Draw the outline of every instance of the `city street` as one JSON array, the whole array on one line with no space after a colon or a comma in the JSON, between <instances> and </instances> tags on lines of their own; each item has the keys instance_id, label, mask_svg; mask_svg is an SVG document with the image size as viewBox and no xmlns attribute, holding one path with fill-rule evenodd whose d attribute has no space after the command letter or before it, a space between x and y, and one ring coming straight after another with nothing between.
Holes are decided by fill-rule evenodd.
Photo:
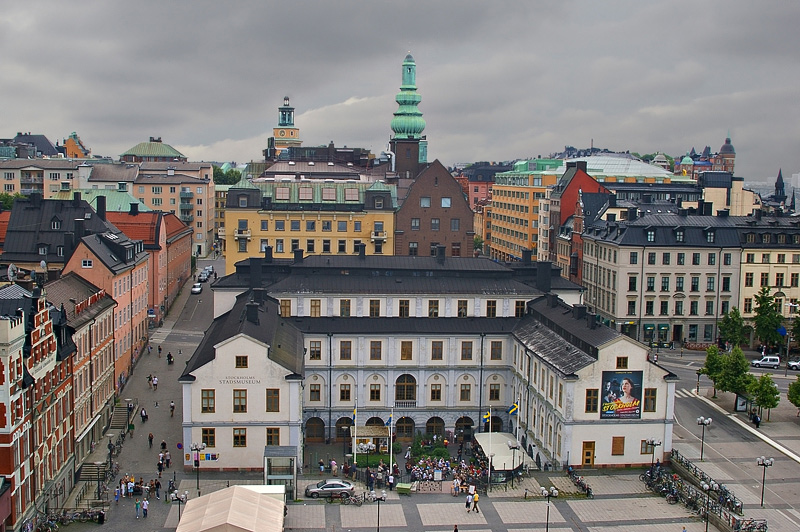
<instances>
[{"instance_id":1,"label":"city street","mask_svg":"<svg viewBox=\"0 0 800 532\"><path fill-rule=\"evenodd\" d=\"M465 513L463 498L449 495L449 484L444 484L441 492L397 496L397 492L388 492L388 500L380 505L380 527L386 530L427 530L450 531L456 523L460 530L497 532L539 530L604 532L636 525L636 529L648 532L679 532L684 525L688 532L702 532L706 523L681 505L670 505L662 498L648 493L638 476L641 471L610 471L588 471L584 472L597 497L590 501L578 495L569 479L560 472L542 472L522 480L512 489L505 487L480 498L481 513ZM800 514L794 509L800 490L800 443L799 419L783 393L781 405L756 430L744 414L732 414L733 397L721 393L713 400L709 381L701 377L699 396L695 394L698 368L703 364L705 354L662 350L658 363L681 377L677 387L674 448L743 500L747 517L768 519L770 532L795 531L800 527ZM234 484L260 484L260 473L184 472L181 467L181 393L177 379L212 319L213 300L209 284L205 282L202 294L190 294L186 285L161 329L151 331L152 353L142 357L124 394L146 408L151 418L144 425L137 420L134 436L126 440L120 457L121 473L149 479L158 477L156 466L159 443L164 439L172 455L173 467L164 471L161 480L164 489L173 477L180 491L190 498ZM360 508L308 499L289 504L286 530L375 530L378 526L378 505L367 503ZM104 529L119 532L171 529L177 528L180 505L165 502L163 494L151 503L147 520L135 517L134 499L112 502ZM341 444L309 446L307 456L341 458ZM762 468L755 463L760 455L775 458L775 466L766 471L765 508L760 507ZM695 420L702 415L714 420L705 430L704 461L700 463L701 431ZM560 497L552 500L549 512L540 492L541 486L560 489ZM321 477L307 470L299 482L299 491ZM147 375L159 376L158 391L148 388ZM796 375L774 377L783 390ZM224 264L222 260L212 261L220 276L223 272ZM169 417L169 401L176 402L175 418ZM155 445L150 449L147 443L147 433L153 432ZM90 523L71 525L79 530L98 526ZM165 356L171 351L177 362L168 366ZM99 445L97 460L103 460L104 448ZM157 346L163 346L162 359L157 356ZM200 260L199 269L212 262ZM359 495L366 488L358 486Z\"/></svg>"}]
</instances>

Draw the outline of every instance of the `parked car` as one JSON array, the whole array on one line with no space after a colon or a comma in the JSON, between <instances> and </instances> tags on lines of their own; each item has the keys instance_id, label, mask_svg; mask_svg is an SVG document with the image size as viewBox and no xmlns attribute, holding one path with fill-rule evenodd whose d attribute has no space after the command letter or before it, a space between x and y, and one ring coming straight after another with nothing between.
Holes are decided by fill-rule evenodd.
<instances>
[{"instance_id":1,"label":"parked car","mask_svg":"<svg viewBox=\"0 0 800 532\"><path fill-rule=\"evenodd\" d=\"M191 293L194 294L200 294L202 291L202 284L200 283L194 283L191 288Z\"/></svg>"},{"instance_id":2,"label":"parked car","mask_svg":"<svg viewBox=\"0 0 800 532\"><path fill-rule=\"evenodd\" d=\"M769 367L773 369L778 369L780 365L780 358L777 356L773 356L764 356L759 359L755 360L751 362L751 366L758 368L763 367Z\"/></svg>"},{"instance_id":3,"label":"parked car","mask_svg":"<svg viewBox=\"0 0 800 532\"><path fill-rule=\"evenodd\" d=\"M208 281L209 277L209 275L207 271L202 271L198 276L197 280L202 283Z\"/></svg>"},{"instance_id":4,"label":"parked car","mask_svg":"<svg viewBox=\"0 0 800 532\"><path fill-rule=\"evenodd\" d=\"M205 265L204 271L210 272L208 273L213 275L214 269L213 265L207 265L206 267Z\"/></svg>"},{"instance_id":5,"label":"parked car","mask_svg":"<svg viewBox=\"0 0 800 532\"><path fill-rule=\"evenodd\" d=\"M327 497L333 498L346 496L350 495L354 495L355 487L350 481L339 479L323 480L315 484L308 485L305 489L305 495L312 498Z\"/></svg>"},{"instance_id":6,"label":"parked car","mask_svg":"<svg viewBox=\"0 0 800 532\"><path fill-rule=\"evenodd\" d=\"M788 362L788 368L792 370L800 370L800 359L796 359Z\"/></svg>"}]
</instances>

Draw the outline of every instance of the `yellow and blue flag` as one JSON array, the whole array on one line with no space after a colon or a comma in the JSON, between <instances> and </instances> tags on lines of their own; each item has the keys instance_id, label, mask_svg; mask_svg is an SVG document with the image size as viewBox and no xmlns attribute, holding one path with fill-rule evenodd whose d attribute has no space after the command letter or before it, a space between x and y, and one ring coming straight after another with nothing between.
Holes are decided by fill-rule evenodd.
<instances>
[{"instance_id":1,"label":"yellow and blue flag","mask_svg":"<svg viewBox=\"0 0 800 532\"><path fill-rule=\"evenodd\" d=\"M392 422L392 414L390 414L388 419L385 424L385 426L391 426Z\"/></svg>"},{"instance_id":2,"label":"yellow and blue flag","mask_svg":"<svg viewBox=\"0 0 800 532\"><path fill-rule=\"evenodd\" d=\"M517 402L514 402L510 407L507 412L510 415L516 415L518 412L519 406Z\"/></svg>"},{"instance_id":3,"label":"yellow and blue flag","mask_svg":"<svg viewBox=\"0 0 800 532\"><path fill-rule=\"evenodd\" d=\"M489 410L486 414L484 414L483 418L485 421L489 421L491 417L491 414Z\"/></svg>"},{"instance_id":4,"label":"yellow and blue flag","mask_svg":"<svg viewBox=\"0 0 800 532\"><path fill-rule=\"evenodd\" d=\"M357 407L354 407L352 420L353 420L354 424L356 420L357 411Z\"/></svg>"}]
</instances>

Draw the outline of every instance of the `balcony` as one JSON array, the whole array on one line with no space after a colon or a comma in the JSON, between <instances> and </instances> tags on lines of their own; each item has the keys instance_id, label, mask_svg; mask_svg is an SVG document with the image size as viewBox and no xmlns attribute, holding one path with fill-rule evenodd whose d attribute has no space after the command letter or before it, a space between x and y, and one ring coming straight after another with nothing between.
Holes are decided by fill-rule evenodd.
<instances>
[{"instance_id":1,"label":"balcony","mask_svg":"<svg viewBox=\"0 0 800 532\"><path fill-rule=\"evenodd\" d=\"M386 231L373 231L371 234L371 242L375 243L376 242L385 242L387 238L386 233Z\"/></svg>"},{"instance_id":2,"label":"balcony","mask_svg":"<svg viewBox=\"0 0 800 532\"><path fill-rule=\"evenodd\" d=\"M191 200L194 196L194 193L190 191L182 191L178 194L181 200L187 199Z\"/></svg>"},{"instance_id":3,"label":"balcony","mask_svg":"<svg viewBox=\"0 0 800 532\"><path fill-rule=\"evenodd\" d=\"M243 229L239 228L237 228L234 233L234 237L236 240L240 239L245 238L249 241L251 238L251 230L248 228Z\"/></svg>"},{"instance_id":4,"label":"balcony","mask_svg":"<svg viewBox=\"0 0 800 532\"><path fill-rule=\"evenodd\" d=\"M218 238L223 239L225 238L226 234L226 229L223 227L221 227L217 229Z\"/></svg>"},{"instance_id":5,"label":"balcony","mask_svg":"<svg viewBox=\"0 0 800 532\"><path fill-rule=\"evenodd\" d=\"M396 400L394 403L394 407L397 408L416 408L417 404L417 400Z\"/></svg>"},{"instance_id":6,"label":"balcony","mask_svg":"<svg viewBox=\"0 0 800 532\"><path fill-rule=\"evenodd\" d=\"M185 222L186 223L190 223L194 220L194 216L191 214L181 214L180 217L181 221Z\"/></svg>"},{"instance_id":7,"label":"balcony","mask_svg":"<svg viewBox=\"0 0 800 532\"><path fill-rule=\"evenodd\" d=\"M193 210L193 205L190 203L180 203L179 207L181 211L182 210L186 210L190 211Z\"/></svg>"}]
</instances>

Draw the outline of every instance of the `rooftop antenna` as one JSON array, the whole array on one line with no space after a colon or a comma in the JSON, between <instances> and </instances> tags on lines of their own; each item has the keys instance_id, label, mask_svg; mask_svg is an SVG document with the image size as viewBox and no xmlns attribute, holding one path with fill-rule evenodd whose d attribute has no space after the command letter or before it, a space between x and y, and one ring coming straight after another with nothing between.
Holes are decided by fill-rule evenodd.
<instances>
[{"instance_id":1,"label":"rooftop antenna","mask_svg":"<svg viewBox=\"0 0 800 532\"><path fill-rule=\"evenodd\" d=\"M7 275L8 281L12 283L16 282L19 269L15 264L12 263L8 265L7 271Z\"/></svg>"}]
</instances>

